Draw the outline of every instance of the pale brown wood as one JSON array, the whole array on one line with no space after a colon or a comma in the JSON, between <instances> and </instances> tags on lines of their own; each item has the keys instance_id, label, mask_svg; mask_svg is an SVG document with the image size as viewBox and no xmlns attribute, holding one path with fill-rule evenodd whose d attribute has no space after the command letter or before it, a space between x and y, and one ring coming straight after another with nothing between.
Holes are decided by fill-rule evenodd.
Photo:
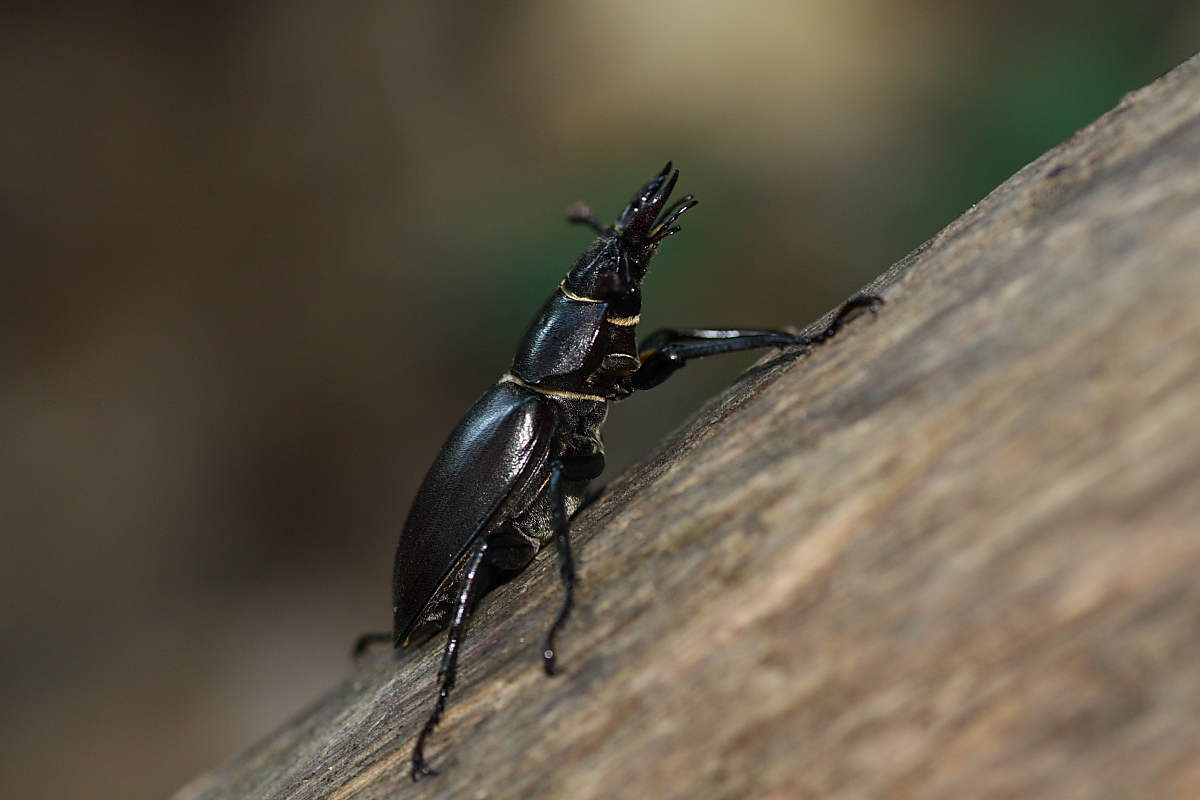
<instances>
[{"instance_id":1,"label":"pale brown wood","mask_svg":"<svg viewBox=\"0 0 1200 800\"><path fill-rule=\"evenodd\" d=\"M578 611L560 641L565 675L549 680L541 672L537 645L561 598L552 553L485 601L471 629L457 691L428 754L443 774L413 786L406 773L413 738L431 705L440 639L398 656L378 652L325 698L255 748L181 790L176 798L860 798L1200 798L1200 126L1200 61L1194 58L1024 169L872 285L888 303L809 355L771 355L625 476L573 524L582 580Z\"/></svg>"}]
</instances>

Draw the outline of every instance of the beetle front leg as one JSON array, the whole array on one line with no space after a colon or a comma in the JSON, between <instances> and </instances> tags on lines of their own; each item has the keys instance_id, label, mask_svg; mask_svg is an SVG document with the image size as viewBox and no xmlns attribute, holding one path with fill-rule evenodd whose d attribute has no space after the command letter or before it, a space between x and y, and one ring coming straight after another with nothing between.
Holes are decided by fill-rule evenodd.
<instances>
[{"instance_id":1,"label":"beetle front leg","mask_svg":"<svg viewBox=\"0 0 1200 800\"><path fill-rule=\"evenodd\" d=\"M665 329L655 332L644 341L639 349L640 368L632 375L632 386L636 391L651 388L662 383L690 360L725 353L737 352L771 346L784 347L792 346L809 347L832 338L851 318L864 308L874 312L884 300L874 295L862 295L852 298L843 305L826 328L815 335L804 336L773 330L741 329Z\"/></svg>"},{"instance_id":2,"label":"beetle front leg","mask_svg":"<svg viewBox=\"0 0 1200 800\"><path fill-rule=\"evenodd\" d=\"M480 538L469 561L458 596L438 674L440 685L434 709L418 736L414 746L411 765L411 778L415 782L425 775L437 775L436 771L429 767L424 757L425 742L436 726L443 714L448 696L455 683L458 654L473 600L473 591L477 582L488 546L487 540Z\"/></svg>"}]
</instances>

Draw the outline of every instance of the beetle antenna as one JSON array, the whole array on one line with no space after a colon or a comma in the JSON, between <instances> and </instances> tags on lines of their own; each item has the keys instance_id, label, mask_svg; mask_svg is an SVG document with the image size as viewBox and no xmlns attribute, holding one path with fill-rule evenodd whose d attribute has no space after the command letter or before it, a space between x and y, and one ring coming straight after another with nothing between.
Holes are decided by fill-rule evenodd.
<instances>
[{"instance_id":1,"label":"beetle antenna","mask_svg":"<svg viewBox=\"0 0 1200 800\"><path fill-rule=\"evenodd\" d=\"M566 217L568 222L572 224L584 224L600 234L607 232L608 228L600 223L595 217L590 207L583 201L577 201L568 207Z\"/></svg>"}]
</instances>

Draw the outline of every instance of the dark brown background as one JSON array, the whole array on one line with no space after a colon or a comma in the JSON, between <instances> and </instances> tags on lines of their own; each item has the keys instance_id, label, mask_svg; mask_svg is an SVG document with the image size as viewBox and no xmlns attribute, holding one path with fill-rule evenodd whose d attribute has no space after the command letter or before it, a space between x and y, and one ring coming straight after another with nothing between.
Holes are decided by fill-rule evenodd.
<instances>
[{"instance_id":1,"label":"dark brown background","mask_svg":"<svg viewBox=\"0 0 1200 800\"><path fill-rule=\"evenodd\" d=\"M606 219L669 157L683 168L682 187L704 201L658 260L647 289L646 324L804 324L938 229L1013 171L1197 49L1200 9L1184 2L1060 3L1049 17L1042 4L844 3L672 4L531 2L489 13L448 4L402 11L392 4L253 3L75 11L6 9L0 19L0 229L4 242L0 494L3 655L0 792L4 797L156 798L265 733L347 673L346 649L356 632L387 625L393 539L426 464L459 414L503 368L530 315L588 237L560 222L564 206L585 196ZM619 408L608 439L619 470L747 361L693 368L660 391Z\"/></svg>"}]
</instances>

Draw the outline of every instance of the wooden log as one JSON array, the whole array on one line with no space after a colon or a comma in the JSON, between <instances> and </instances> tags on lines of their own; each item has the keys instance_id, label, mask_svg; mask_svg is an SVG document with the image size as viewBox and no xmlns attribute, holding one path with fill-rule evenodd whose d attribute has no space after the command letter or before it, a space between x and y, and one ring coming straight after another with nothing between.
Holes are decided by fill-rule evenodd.
<instances>
[{"instance_id":1,"label":"wooden log","mask_svg":"<svg viewBox=\"0 0 1200 800\"><path fill-rule=\"evenodd\" d=\"M547 680L539 665L539 641L560 600L553 553L485 600L471 628L457 690L428 754L443 774L413 785L407 772L413 738L431 707L441 637L409 651L376 653L330 694L251 750L182 789L175 798L730 798L905 797L1200 798L1200 197L1200 58L1193 58L1020 172L871 285L888 303L810 354L771 354L624 477L573 523L582 580L578 611L560 641L565 675Z\"/></svg>"}]
</instances>

